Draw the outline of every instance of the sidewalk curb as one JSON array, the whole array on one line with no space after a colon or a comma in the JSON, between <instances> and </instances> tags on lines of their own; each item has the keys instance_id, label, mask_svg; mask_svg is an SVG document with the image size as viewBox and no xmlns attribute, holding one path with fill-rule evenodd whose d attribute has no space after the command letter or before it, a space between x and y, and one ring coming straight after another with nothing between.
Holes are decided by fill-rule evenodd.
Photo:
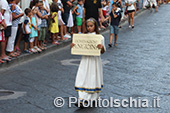
<instances>
[{"instance_id":1,"label":"sidewalk curb","mask_svg":"<svg viewBox=\"0 0 170 113\"><path fill-rule=\"evenodd\" d=\"M51 45L47 46L47 50L43 51L44 52L33 54L34 53L29 54L31 53L26 54L22 54L19 56L15 58L14 59L13 57L11 62L6 62L2 64L0 64L0 69L5 68L9 68L9 67L17 65L22 63L22 62L30 60L36 58L41 55L44 55L57 49L59 49L68 45L71 44L72 39L68 39L67 41L62 42L58 45ZM136 16L142 12L148 9L143 9L139 10L139 11L135 13L135 17ZM123 19L122 19L120 23L121 24L127 21L129 19L127 18ZM108 27L105 29L100 31L101 33L107 30L109 30L109 27Z\"/></svg>"}]
</instances>

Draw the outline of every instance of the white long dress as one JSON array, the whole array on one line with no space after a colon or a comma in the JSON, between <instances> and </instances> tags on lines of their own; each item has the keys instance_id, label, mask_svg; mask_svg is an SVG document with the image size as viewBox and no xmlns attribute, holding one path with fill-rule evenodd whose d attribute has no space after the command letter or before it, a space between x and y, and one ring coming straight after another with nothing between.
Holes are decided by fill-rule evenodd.
<instances>
[{"instance_id":1,"label":"white long dress","mask_svg":"<svg viewBox=\"0 0 170 113\"><path fill-rule=\"evenodd\" d=\"M99 91L100 93L103 87L103 70L101 58L100 56L82 56L82 57L77 74L75 84L75 90L78 91L79 99L82 100L95 100L99 98ZM105 51L106 50L105 45L105 41L103 36L102 39L102 43L101 43L104 47ZM93 33L88 33L90 34L95 34L93 35L97 34L95 32Z\"/></svg>"}]
</instances>

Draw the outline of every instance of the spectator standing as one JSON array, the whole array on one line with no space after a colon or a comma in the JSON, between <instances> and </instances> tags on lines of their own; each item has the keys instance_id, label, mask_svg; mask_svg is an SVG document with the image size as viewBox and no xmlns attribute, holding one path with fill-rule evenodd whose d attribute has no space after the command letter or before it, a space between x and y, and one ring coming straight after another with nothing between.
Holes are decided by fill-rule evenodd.
<instances>
[{"instance_id":1,"label":"spectator standing","mask_svg":"<svg viewBox=\"0 0 170 113\"><path fill-rule=\"evenodd\" d=\"M4 30L5 42L3 41L1 41L1 56L0 57L5 60L8 61L10 61L10 57L7 56L5 52L5 48L8 42L8 40L11 35L12 29L11 31L12 27L12 13L8 3L7 0L1 0L0 5L1 3L1 12L4 18L7 28Z\"/></svg>"},{"instance_id":2,"label":"spectator standing","mask_svg":"<svg viewBox=\"0 0 170 113\"><path fill-rule=\"evenodd\" d=\"M59 44L58 39L59 41L58 36L59 31L58 20L58 12L59 10L58 5L55 1L53 4L52 2L51 9L51 16L50 14L51 20L50 31L52 34L52 44ZM55 39L56 37L56 41Z\"/></svg>"},{"instance_id":3,"label":"spectator standing","mask_svg":"<svg viewBox=\"0 0 170 113\"><path fill-rule=\"evenodd\" d=\"M136 0L125 0L125 6L127 6L127 10L128 16L129 17L128 20L129 24L129 28L131 28L131 19L132 21L132 28L134 28L134 17L136 10Z\"/></svg>"},{"instance_id":4,"label":"spectator standing","mask_svg":"<svg viewBox=\"0 0 170 113\"><path fill-rule=\"evenodd\" d=\"M62 18L65 24L64 27L64 33L65 37L71 38L70 37L67 33L67 29L68 21L70 13L70 11L73 6L72 2L71 4L72 1L68 0L61 0L63 5L64 12L62 14Z\"/></svg>"},{"instance_id":5,"label":"spectator standing","mask_svg":"<svg viewBox=\"0 0 170 113\"><path fill-rule=\"evenodd\" d=\"M152 13L152 8L154 4L155 7L155 12L157 12L157 4L156 0L150 0L150 9Z\"/></svg>"},{"instance_id":6,"label":"spectator standing","mask_svg":"<svg viewBox=\"0 0 170 113\"><path fill-rule=\"evenodd\" d=\"M43 46L43 43L45 39L47 26L48 15L45 9L44 8L42 1L40 4L39 2L39 10L41 14L44 18L43 20L42 18L42 22L40 26L42 28L40 30L38 39L39 45L38 47L43 50L44 50L47 48Z\"/></svg>"},{"instance_id":7,"label":"spectator standing","mask_svg":"<svg viewBox=\"0 0 170 113\"><path fill-rule=\"evenodd\" d=\"M8 53L9 51L9 56L15 57L18 55L14 53L14 46L16 35L17 35L18 25L20 21L20 19L24 14L25 13L21 13L19 9L16 5L18 4L15 4L20 2L20 0L15 0L17 1L13 0L9 0L10 5L9 3L9 5L11 9L12 13L13 20L12 23L12 32L10 37L9 38L6 50L7 50Z\"/></svg>"},{"instance_id":8,"label":"spectator standing","mask_svg":"<svg viewBox=\"0 0 170 113\"><path fill-rule=\"evenodd\" d=\"M85 0L84 7L84 11L83 18L86 20L90 18L94 18L97 22L99 26L99 19L98 21L99 17L99 12L101 16L101 20L103 21L104 19L102 9L101 0Z\"/></svg>"},{"instance_id":9,"label":"spectator standing","mask_svg":"<svg viewBox=\"0 0 170 113\"><path fill-rule=\"evenodd\" d=\"M83 9L84 11L83 4L83 0L78 0L78 5L74 8L73 12L74 10L74 12L77 16L76 17L77 27L78 33L81 33L81 29L83 18Z\"/></svg>"},{"instance_id":10,"label":"spectator standing","mask_svg":"<svg viewBox=\"0 0 170 113\"><path fill-rule=\"evenodd\" d=\"M30 52L36 53L37 52L38 52L37 48L34 47L35 36L36 37L38 37L38 21L36 17L35 16L37 13L37 9L34 7L32 10L31 23L32 28L31 26L30 40L29 38L30 46Z\"/></svg>"},{"instance_id":11,"label":"spectator standing","mask_svg":"<svg viewBox=\"0 0 170 113\"><path fill-rule=\"evenodd\" d=\"M0 11L0 43L5 43L4 28L5 30L7 26L6 25L4 18L1 13ZM0 63L4 63L4 61L8 61L11 59L7 60L3 58L1 57L0 56ZM4 49L3 44L1 44L0 48L1 46L1 54L0 52L1 55L2 57L2 55L4 51L4 50L2 52L2 47Z\"/></svg>"},{"instance_id":12,"label":"spectator standing","mask_svg":"<svg viewBox=\"0 0 170 113\"><path fill-rule=\"evenodd\" d=\"M60 10L58 12L58 20L60 28L59 32L60 31L61 42L63 40L65 40L68 38L64 38L64 26L65 24L62 18L62 13L64 13L63 5L61 1L62 0L53 0L53 1L58 3L58 6Z\"/></svg>"},{"instance_id":13,"label":"spectator standing","mask_svg":"<svg viewBox=\"0 0 170 113\"><path fill-rule=\"evenodd\" d=\"M30 52L27 48L28 43L29 43L31 31L31 26L32 28L31 23L32 13L30 8L26 8L25 11L24 10L26 16L24 22L23 26L23 30L24 38L23 36L24 42L24 51L25 53L29 53Z\"/></svg>"},{"instance_id":14,"label":"spectator standing","mask_svg":"<svg viewBox=\"0 0 170 113\"><path fill-rule=\"evenodd\" d=\"M23 33L22 28L22 24L24 20L23 21L24 17L25 16L21 17L20 21L18 25L17 36L16 34L15 44L14 51L18 52L17 53L17 56L19 56L21 52L20 47L20 42L22 38L23 34L22 31ZM21 6L17 5L19 4L17 2L16 8L17 6L21 14L22 12L23 14L23 9L22 11Z\"/></svg>"}]
</instances>

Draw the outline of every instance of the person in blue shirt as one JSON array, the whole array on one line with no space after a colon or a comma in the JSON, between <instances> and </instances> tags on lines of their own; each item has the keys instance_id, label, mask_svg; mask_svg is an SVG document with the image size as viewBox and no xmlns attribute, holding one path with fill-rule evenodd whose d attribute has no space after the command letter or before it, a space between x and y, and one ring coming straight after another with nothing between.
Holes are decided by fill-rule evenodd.
<instances>
[{"instance_id":1,"label":"person in blue shirt","mask_svg":"<svg viewBox=\"0 0 170 113\"><path fill-rule=\"evenodd\" d=\"M83 17L83 9L84 11L83 4L83 0L78 0L78 5L74 8L73 12L74 10L74 12L77 16L76 15L77 27L78 33L81 33L81 29Z\"/></svg>"},{"instance_id":2,"label":"person in blue shirt","mask_svg":"<svg viewBox=\"0 0 170 113\"><path fill-rule=\"evenodd\" d=\"M109 18L108 16L105 20L111 19L109 20L111 20L110 31L110 42L109 45L108 43L109 47L113 47L112 46L113 35L115 35L114 46L117 46L117 40L119 28L119 26L118 28L121 16L121 12L119 11L118 10L118 5L115 3L113 3L112 6L112 10L109 16Z\"/></svg>"}]
</instances>

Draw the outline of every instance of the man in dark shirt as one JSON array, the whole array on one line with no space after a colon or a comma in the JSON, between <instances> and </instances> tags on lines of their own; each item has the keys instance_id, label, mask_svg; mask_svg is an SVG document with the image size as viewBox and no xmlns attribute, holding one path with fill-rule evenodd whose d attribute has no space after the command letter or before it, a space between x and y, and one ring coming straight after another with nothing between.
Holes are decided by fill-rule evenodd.
<instances>
[{"instance_id":1,"label":"man in dark shirt","mask_svg":"<svg viewBox=\"0 0 170 113\"><path fill-rule=\"evenodd\" d=\"M86 20L90 18L92 18L96 19L96 20L99 24L98 18L99 20L99 12L102 20L103 21L104 20L103 13L102 14L102 9L101 0L85 0L84 7L84 12L83 17L86 17L84 19Z\"/></svg>"},{"instance_id":2,"label":"man in dark shirt","mask_svg":"<svg viewBox=\"0 0 170 113\"><path fill-rule=\"evenodd\" d=\"M112 6L112 10L108 18L104 19L106 20L111 19L110 32L110 41L109 45L108 43L109 47L113 47L112 46L113 35L115 35L114 47L115 46L117 46L117 37L119 29L119 26L118 28L121 16L121 12L117 10L117 6L118 7L116 3L113 3Z\"/></svg>"},{"instance_id":3,"label":"man in dark shirt","mask_svg":"<svg viewBox=\"0 0 170 113\"><path fill-rule=\"evenodd\" d=\"M70 0L62 0L63 7L64 11L64 13L62 13L62 18L66 26L67 26L69 16L70 12L70 10L73 5Z\"/></svg>"}]
</instances>

